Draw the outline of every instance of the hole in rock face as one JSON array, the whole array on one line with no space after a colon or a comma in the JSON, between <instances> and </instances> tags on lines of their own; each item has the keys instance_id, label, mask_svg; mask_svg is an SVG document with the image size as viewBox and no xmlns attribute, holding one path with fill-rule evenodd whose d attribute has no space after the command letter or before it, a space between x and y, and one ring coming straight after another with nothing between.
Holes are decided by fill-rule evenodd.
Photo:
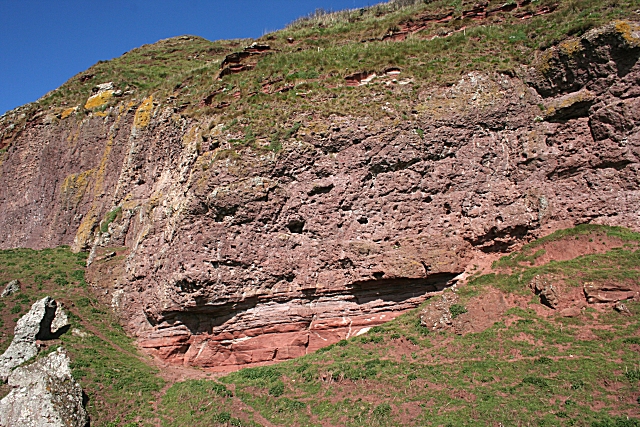
<instances>
[{"instance_id":1,"label":"hole in rock face","mask_svg":"<svg viewBox=\"0 0 640 427\"><path fill-rule=\"evenodd\" d=\"M361 217L356 220L361 224L368 224L368 218L364 217Z\"/></svg>"},{"instance_id":2,"label":"hole in rock face","mask_svg":"<svg viewBox=\"0 0 640 427\"><path fill-rule=\"evenodd\" d=\"M373 275L376 280L378 280L382 279L385 273L383 272L374 272Z\"/></svg>"},{"instance_id":3,"label":"hole in rock face","mask_svg":"<svg viewBox=\"0 0 640 427\"><path fill-rule=\"evenodd\" d=\"M320 186L314 186L308 193L309 196L312 196L320 194L326 194L330 192L334 187L333 183L328 185Z\"/></svg>"},{"instance_id":4,"label":"hole in rock face","mask_svg":"<svg viewBox=\"0 0 640 427\"><path fill-rule=\"evenodd\" d=\"M287 227L291 233L295 233L298 234L302 233L305 223L306 222L302 219L292 219L294 220L290 220L287 226Z\"/></svg>"}]
</instances>

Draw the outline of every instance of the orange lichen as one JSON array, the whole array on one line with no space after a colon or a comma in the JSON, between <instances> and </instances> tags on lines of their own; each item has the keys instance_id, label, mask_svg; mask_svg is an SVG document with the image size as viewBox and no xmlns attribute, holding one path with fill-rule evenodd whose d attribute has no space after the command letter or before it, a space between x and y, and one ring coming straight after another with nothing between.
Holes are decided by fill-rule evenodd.
<instances>
[{"instance_id":1,"label":"orange lichen","mask_svg":"<svg viewBox=\"0 0 640 427\"><path fill-rule=\"evenodd\" d=\"M586 90L581 90L581 91L567 95L559 99L554 100L545 106L544 116L548 118L554 116L558 111L565 110L575 104L585 102L589 102L595 100L595 95L593 92Z\"/></svg>"},{"instance_id":2,"label":"orange lichen","mask_svg":"<svg viewBox=\"0 0 640 427\"><path fill-rule=\"evenodd\" d=\"M98 224L98 214L101 209L98 203L99 197L104 193L104 182L108 161L113 148L115 135L112 130L108 136L107 141L100 163L97 168L91 170L95 177L93 184L93 202L89 211L85 216L81 224L76 233L73 250L78 251L86 247L93 232ZM122 115L118 115L112 129L117 129L118 125L122 118ZM72 182L71 178L68 185Z\"/></svg>"},{"instance_id":3,"label":"orange lichen","mask_svg":"<svg viewBox=\"0 0 640 427\"><path fill-rule=\"evenodd\" d=\"M74 240L74 244L72 250L78 252L82 250L86 247L97 224L97 218L95 210L95 207L91 206L93 207L85 215L78 229Z\"/></svg>"},{"instance_id":4,"label":"orange lichen","mask_svg":"<svg viewBox=\"0 0 640 427\"><path fill-rule=\"evenodd\" d=\"M632 28L630 23L626 21L615 21L614 26L615 30L619 33L628 44L633 47L640 46L640 38L635 33L639 30L636 25L636 28Z\"/></svg>"},{"instance_id":5,"label":"orange lichen","mask_svg":"<svg viewBox=\"0 0 640 427\"><path fill-rule=\"evenodd\" d=\"M558 47L561 52L568 56L572 56L576 53L582 50L582 45L580 41L578 40L571 40L560 43Z\"/></svg>"},{"instance_id":6,"label":"orange lichen","mask_svg":"<svg viewBox=\"0 0 640 427\"><path fill-rule=\"evenodd\" d=\"M134 118L134 128L140 129L145 127L149 124L153 107L153 97L152 95L145 99L136 111Z\"/></svg>"},{"instance_id":7,"label":"orange lichen","mask_svg":"<svg viewBox=\"0 0 640 427\"><path fill-rule=\"evenodd\" d=\"M85 109L92 110L100 107L104 105L113 97L114 91L112 90L105 90L107 91L100 92L95 95L91 96L86 102L84 106Z\"/></svg>"},{"instance_id":8,"label":"orange lichen","mask_svg":"<svg viewBox=\"0 0 640 427\"><path fill-rule=\"evenodd\" d=\"M76 206L82 199L90 182L91 177L96 170L93 169L82 172L68 175L65 179L61 187L61 194L63 199L68 203Z\"/></svg>"},{"instance_id":9,"label":"orange lichen","mask_svg":"<svg viewBox=\"0 0 640 427\"><path fill-rule=\"evenodd\" d=\"M62 111L61 115L61 119L65 119L71 115L73 113L77 111L77 107L70 107L72 108L68 108Z\"/></svg>"},{"instance_id":10,"label":"orange lichen","mask_svg":"<svg viewBox=\"0 0 640 427\"><path fill-rule=\"evenodd\" d=\"M554 56L554 49L548 49L541 54L537 62L536 67L539 72L544 75L548 74L552 67L551 62Z\"/></svg>"}]
</instances>

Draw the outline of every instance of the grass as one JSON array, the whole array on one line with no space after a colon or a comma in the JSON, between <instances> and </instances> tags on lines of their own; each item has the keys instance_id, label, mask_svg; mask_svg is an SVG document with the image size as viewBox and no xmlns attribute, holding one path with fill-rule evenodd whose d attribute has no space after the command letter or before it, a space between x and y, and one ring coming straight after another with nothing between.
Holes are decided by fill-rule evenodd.
<instances>
[{"instance_id":1,"label":"grass","mask_svg":"<svg viewBox=\"0 0 640 427\"><path fill-rule=\"evenodd\" d=\"M640 302L627 302L633 315L629 317L613 312L600 312L590 309L580 318L547 317L539 315L529 305L511 308L502 319L485 331L461 336L449 332L429 333L419 325L418 310L407 313L389 323L373 328L365 335L345 340L298 359L266 367L244 369L226 376L220 380L235 391L236 396L275 425L296 426L340 425L349 426L387 425L392 426L491 425L500 421L503 425L606 426L639 426L640 367L635 346L639 344ZM584 280L599 276L600 268L604 277L613 269L636 280L640 264L637 250L612 250L595 258L583 257L563 263L552 263L556 272L574 276L582 270ZM477 277L469 286L476 294L483 294L487 287L495 287L507 293L530 294L525 281L517 279L541 271L535 267L523 267L523 271L509 275ZM628 242L640 242L640 236L620 228L582 226L557 233L544 241L574 238L578 235L596 236L602 233L625 237ZM474 297L463 287L459 292L463 301L469 302ZM459 303L450 310L461 315L467 308ZM582 334L586 329L592 333L591 338ZM533 250L541 245L534 242Z\"/></svg>"},{"instance_id":2,"label":"grass","mask_svg":"<svg viewBox=\"0 0 640 427\"><path fill-rule=\"evenodd\" d=\"M122 207L118 207L106 213L105 219L101 222L100 227L100 228L101 233L105 233L109 230L109 225L119 216L121 216L122 211Z\"/></svg>"},{"instance_id":3,"label":"grass","mask_svg":"<svg viewBox=\"0 0 640 427\"><path fill-rule=\"evenodd\" d=\"M3 300L0 309L2 314L0 350L4 351L12 338L16 320L28 310L33 303L48 294L64 304L71 324L69 332L62 335L60 339L48 342L45 353L63 345L70 355L72 372L89 398L87 409L95 426L153 425L154 414L152 402L163 386L163 380L158 377L158 373L138 351L133 342L118 323L108 306L97 300L90 292L84 280L84 268L86 261L86 253L73 254L67 246L37 251L29 249L0 250L0 283L6 283L15 278L21 282L21 292ZM10 390L5 386L1 390L3 395Z\"/></svg>"},{"instance_id":4,"label":"grass","mask_svg":"<svg viewBox=\"0 0 640 427\"><path fill-rule=\"evenodd\" d=\"M219 78L220 66L225 56L250 44L251 40L208 41L194 36L172 38L138 48L109 61L101 61L27 108L28 117L43 109L63 110L78 105L80 118L89 112L82 107L96 84L111 81L123 94L110 100L103 108L108 115L115 106L137 105L151 93L160 105L173 108L183 116L227 126L234 123L235 135L230 138L255 149L267 148L277 154L286 148L287 130L297 126L302 130L314 128L332 116L370 117L375 120L414 120L417 95L437 85L450 85L471 71L492 72L516 72L521 65L529 65L539 52L568 38L580 35L590 28L630 16L640 7L639 0L560 0L536 0L521 10L533 10L558 3L554 13L522 21L509 14L496 15L480 22L462 18L462 12L469 7L460 0L416 1L387 2L362 9L332 13L319 11L290 25L282 30L267 34L255 41L271 45L271 54L262 56L252 70ZM344 78L353 72L371 70L380 73L389 66L402 68L401 77L414 79L410 85L384 84L379 79L366 86L352 88L344 85ZM445 23L428 23L425 29L400 42L381 41L382 36L424 16L434 16L448 12L459 18ZM464 27L466 30L444 37L432 38ZM201 101L213 93L210 106L202 106ZM487 8L502 6L504 2L492 0ZM262 93L266 83L272 88L269 94ZM387 102L394 107L386 110L379 108ZM286 86L292 89L282 93L275 93ZM213 108L220 103L228 104L227 108Z\"/></svg>"},{"instance_id":5,"label":"grass","mask_svg":"<svg viewBox=\"0 0 640 427\"><path fill-rule=\"evenodd\" d=\"M164 383L116 322L107 305L91 294L84 281L85 254L73 254L65 247L40 251L24 249L0 251L0 282L21 279L22 292L0 302L0 350L7 348L16 321L38 297L50 295L74 308L70 312L72 331L50 346L64 345L71 355L73 372L89 396L88 408L94 426L172 425L258 425L257 421L237 408L238 399L275 425L300 426L336 425L353 426L386 425L534 425L637 426L640 368L637 353L640 307L637 301L628 304L633 316L585 311L584 317L572 319L539 316L527 305L509 310L502 320L483 332L460 336L449 333L431 333L420 325L415 310L362 336L343 341L302 358L267 367L244 369L216 381L202 380L176 383L159 398ZM319 12L256 41L271 45L273 53L263 56L250 71L218 78L221 62L227 54L243 49L251 40L208 41L198 37L177 37L135 49L113 60L100 62L33 104L20 110L25 122L44 109L56 113L78 105L78 112L63 120L80 120L91 112L83 107L95 84L111 81L121 93L99 108L106 115L136 106L151 94L161 108L172 108L176 116L201 122L202 135L219 148L202 167L204 173L216 161L238 161L244 148L276 156L306 135L327 137L335 117L360 117L394 126L407 121L421 139L425 133L418 125L424 108L436 108L437 100L417 101L435 86L452 85L470 71L515 73L548 47L615 19L629 18L640 6L639 0L560 0L555 13L522 21L508 14L479 22L463 19L431 24L400 43L379 40L417 16L450 12L459 17L468 5L460 0L438 0L429 2L409 1L332 14ZM496 273L475 277L459 291L461 303L451 307L452 318L463 315L470 300L492 287L508 294L529 295L527 285L535 275L554 275L573 287L585 281L612 280L637 283L640 277L639 235L624 229L586 225L552 234L495 263ZM607 252L536 266L548 241L604 235L627 243ZM391 66L402 68L401 78L413 79L411 84L401 85L379 79L366 86L347 87L344 78L354 72L369 70L379 73ZM100 226L104 233L120 213L117 209L108 213ZM531 9L557 2L548 0L532 1ZM213 93L209 107L200 102ZM492 0L489 8L505 3Z\"/></svg>"},{"instance_id":6,"label":"grass","mask_svg":"<svg viewBox=\"0 0 640 427\"><path fill-rule=\"evenodd\" d=\"M22 249L0 251L0 283L16 278L22 282L21 292L2 301L2 346L6 348L18 314L24 313L32 302L47 294L67 304L72 330L47 346L46 353L63 344L71 356L73 373L88 394L92 426L189 426L208 425L259 426L256 414L239 409L238 401L275 425L292 426L344 425L349 426L487 425L497 421L505 425L533 425L638 426L640 386L640 363L637 358L640 324L640 302L626 302L633 316L588 309L581 318L541 317L527 304L509 309L501 320L485 331L459 336L449 332L430 333L418 322L418 311L411 311L384 325L373 327L367 334L342 341L301 358L274 365L244 369L217 380L190 380L174 384L160 396L164 383L155 368L140 354L110 313L109 308L91 295L84 281L85 254L72 254L67 247L37 251ZM535 267L525 267L512 274L479 276L458 292L465 305L489 286L517 294L527 293L525 277L552 267L555 274L578 275L584 280L612 273L637 280L639 249L632 247ZM577 235L589 238L608 233L622 237L630 244L640 243L640 236L623 229L603 227L592 228L578 227L546 239L574 239ZM452 314L463 315L467 307L461 303L451 307ZM530 247L533 252L540 246L534 242Z\"/></svg>"}]
</instances>

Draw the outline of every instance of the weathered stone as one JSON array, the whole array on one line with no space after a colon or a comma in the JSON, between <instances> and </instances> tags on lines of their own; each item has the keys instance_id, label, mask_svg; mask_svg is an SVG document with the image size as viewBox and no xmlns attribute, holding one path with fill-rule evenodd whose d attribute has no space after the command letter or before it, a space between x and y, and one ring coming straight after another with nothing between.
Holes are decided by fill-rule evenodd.
<instances>
[{"instance_id":1,"label":"weathered stone","mask_svg":"<svg viewBox=\"0 0 640 427\"><path fill-rule=\"evenodd\" d=\"M99 84L94 88L94 92L100 93L102 92L114 90L114 83L112 82L107 82L105 83Z\"/></svg>"},{"instance_id":2,"label":"weathered stone","mask_svg":"<svg viewBox=\"0 0 640 427\"><path fill-rule=\"evenodd\" d=\"M0 297L6 297L11 295L20 291L20 284L18 280L17 279L9 282L6 286L3 291L0 295Z\"/></svg>"},{"instance_id":3,"label":"weathered stone","mask_svg":"<svg viewBox=\"0 0 640 427\"><path fill-rule=\"evenodd\" d=\"M107 117L87 116L82 121L64 120L44 127L40 118L31 118L14 138L0 165L0 247L73 245L74 250L93 250L87 278L103 301L112 305L129 330L148 351L175 362L208 366L272 359L307 352L354 332L350 324L360 319L388 319L419 304L449 284L477 256L508 251L519 243L559 229L589 222L640 229L640 69L634 31L626 32L621 26L549 50L548 72L530 86L513 75L468 73L451 87L420 87L403 110L411 113L408 121L386 104L390 117L329 116L293 113L282 127L302 123L277 154L233 145L231 140L244 137L221 123L211 129L211 117L180 117L174 105L150 99L138 108L114 108ZM544 120L540 105L563 105L564 96L585 89L587 97L556 119ZM236 71L260 58L253 51L229 56L224 67ZM116 205L123 210L110 225L108 242L100 234L100 223ZM112 247L127 247L112 259L100 259ZM269 82L271 94L287 82ZM8 118L0 132L9 132Z\"/></svg>"},{"instance_id":4,"label":"weathered stone","mask_svg":"<svg viewBox=\"0 0 640 427\"><path fill-rule=\"evenodd\" d=\"M69 359L64 350L60 349L28 366L16 368L11 374L8 382L12 389L9 394L0 401L0 426L9 427L17 426L26 427L84 427L88 425L89 419L83 403L83 393L79 384L73 379L69 365Z\"/></svg>"},{"instance_id":5,"label":"weathered stone","mask_svg":"<svg viewBox=\"0 0 640 427\"><path fill-rule=\"evenodd\" d=\"M56 309L55 316L51 324L51 333L55 335L62 331L70 325L68 317L61 304L58 304Z\"/></svg>"},{"instance_id":6,"label":"weathered stone","mask_svg":"<svg viewBox=\"0 0 640 427\"><path fill-rule=\"evenodd\" d=\"M559 313L562 317L566 317L571 318L580 316L582 314L582 310L578 307L569 307L562 309Z\"/></svg>"},{"instance_id":7,"label":"weathered stone","mask_svg":"<svg viewBox=\"0 0 640 427\"><path fill-rule=\"evenodd\" d=\"M555 309L559 303L557 290L549 280L538 275L534 277L529 285L536 295L539 295L541 303L551 308Z\"/></svg>"},{"instance_id":8,"label":"weathered stone","mask_svg":"<svg viewBox=\"0 0 640 427\"><path fill-rule=\"evenodd\" d=\"M0 380L6 381L12 369L13 369L37 355L38 351L36 340L41 339L47 339L51 337L51 324L54 319L57 307L57 302L50 297L46 297L34 303L29 311L19 319L14 330L14 337L9 347L0 357Z\"/></svg>"},{"instance_id":9,"label":"weathered stone","mask_svg":"<svg viewBox=\"0 0 640 427\"><path fill-rule=\"evenodd\" d=\"M583 88L582 90L562 96L556 99L554 99L545 106L545 119L549 121L564 121L575 118L588 116L588 111L596 99L596 95L592 92Z\"/></svg>"},{"instance_id":10,"label":"weathered stone","mask_svg":"<svg viewBox=\"0 0 640 427\"><path fill-rule=\"evenodd\" d=\"M435 331L447 329L452 326L452 316L450 310L451 305L458 301L455 293L434 298L420 313L420 324L430 330Z\"/></svg>"},{"instance_id":11,"label":"weathered stone","mask_svg":"<svg viewBox=\"0 0 640 427\"><path fill-rule=\"evenodd\" d=\"M625 304L619 301L614 305L614 309L618 312L625 315L629 316L633 315Z\"/></svg>"},{"instance_id":12,"label":"weathered stone","mask_svg":"<svg viewBox=\"0 0 640 427\"><path fill-rule=\"evenodd\" d=\"M631 298L633 298L634 294L631 287L625 284L613 283L603 283L585 282L583 285L583 291L588 303L613 303Z\"/></svg>"}]
</instances>

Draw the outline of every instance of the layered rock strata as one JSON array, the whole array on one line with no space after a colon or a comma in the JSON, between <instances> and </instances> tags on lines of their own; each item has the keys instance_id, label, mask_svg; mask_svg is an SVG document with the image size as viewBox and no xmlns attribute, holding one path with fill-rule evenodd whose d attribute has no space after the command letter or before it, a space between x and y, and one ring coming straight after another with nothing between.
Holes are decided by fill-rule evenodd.
<instances>
[{"instance_id":1,"label":"layered rock strata","mask_svg":"<svg viewBox=\"0 0 640 427\"><path fill-rule=\"evenodd\" d=\"M243 364L295 357L391 318L454 282L478 254L501 252L522 241L559 228L587 222L623 225L640 231L640 65L639 30L634 23L618 22L547 50L523 76L468 74L452 87L412 91L412 115L406 117L386 104L387 119L304 115L293 118L302 124L278 153L248 147L235 149L230 141L236 137L206 118L184 118L152 98L83 117L58 118L50 111L31 116L20 132L6 129L21 111L0 119L0 130L12 140L0 163L0 201L5 213L0 219L0 247L72 244L76 250L92 250L89 277L148 351L175 362L207 366ZM102 247L121 247L114 256L104 258Z\"/></svg>"}]
</instances>

